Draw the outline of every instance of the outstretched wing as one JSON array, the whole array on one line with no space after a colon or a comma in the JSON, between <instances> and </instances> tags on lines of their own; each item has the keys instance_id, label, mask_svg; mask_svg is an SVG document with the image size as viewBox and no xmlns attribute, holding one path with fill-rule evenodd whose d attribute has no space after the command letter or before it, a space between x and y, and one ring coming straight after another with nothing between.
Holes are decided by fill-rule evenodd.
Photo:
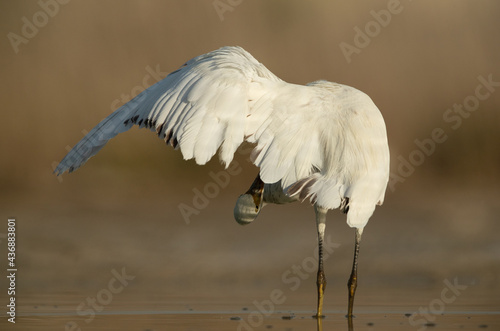
<instances>
[{"instance_id":1,"label":"outstretched wing","mask_svg":"<svg viewBox=\"0 0 500 331\"><path fill-rule=\"evenodd\" d=\"M176 148L179 146L185 159L195 158L197 164L205 164L221 146L221 161L227 165L231 162L234 152L244 139L245 120L249 113L249 99L250 85L255 78L274 82L281 81L244 50L238 47L225 47L218 50L194 58L159 82L150 87L106 118L93 129L68 153L55 170L58 175L78 168L94 155L114 136L131 128L134 124L156 131L159 136Z\"/></svg>"},{"instance_id":2,"label":"outstretched wing","mask_svg":"<svg viewBox=\"0 0 500 331\"><path fill-rule=\"evenodd\" d=\"M220 159L226 166L230 163L237 148L245 140L256 144L252 157L253 162L259 167L262 180L267 183L281 182L286 187L322 168L322 156L324 152L320 142L323 135L317 124L325 120L325 107L313 104L322 100L317 94L319 90L312 87L289 84L281 80L240 47L224 47L191 60L159 82L149 88L110 115L89 132L65 157L54 171L58 175L78 168L99 151L111 138L135 125L148 128L174 147L180 149L185 159L194 159L199 164L205 164L220 149ZM328 130L336 131L335 123L330 123Z\"/></svg>"}]
</instances>

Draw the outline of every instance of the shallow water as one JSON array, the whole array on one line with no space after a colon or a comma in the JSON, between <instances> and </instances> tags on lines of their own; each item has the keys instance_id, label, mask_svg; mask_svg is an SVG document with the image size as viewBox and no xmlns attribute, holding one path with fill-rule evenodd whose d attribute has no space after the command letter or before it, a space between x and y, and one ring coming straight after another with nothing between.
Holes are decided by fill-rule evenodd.
<instances>
[{"instance_id":1,"label":"shallow water","mask_svg":"<svg viewBox=\"0 0 500 331\"><path fill-rule=\"evenodd\" d=\"M251 312L233 311L191 311L187 312L171 311L108 311L103 313L97 313L93 321L87 323L78 316L69 314L41 312L23 314L18 319L18 324L22 324L22 330L51 330L58 329L75 330L79 327L83 330L207 330L262 330L266 329L290 331L295 330L314 330L317 326L317 320L311 317L311 312L296 311L278 312L268 316ZM483 311L450 311L436 317L436 322L411 323L405 313L390 311L374 311L366 310L357 312L353 322L353 330L422 330L426 329L439 330L468 330L477 329L500 330L500 313ZM327 311L326 316L322 321L322 330L349 330L347 319L340 312ZM5 328L5 322L1 329L11 329Z\"/></svg>"},{"instance_id":2,"label":"shallow water","mask_svg":"<svg viewBox=\"0 0 500 331\"><path fill-rule=\"evenodd\" d=\"M102 306L102 311L93 311L94 317L84 309L78 310L80 296L62 294L49 298L35 295L23 300L23 304L19 306L15 326L2 317L0 321L0 330L138 330L142 331L165 330L199 330L216 331L233 330L237 331L268 330L293 331L318 329L317 320L312 317L314 307L309 308L307 304L294 304L281 307L242 305L249 298L239 298L229 302L219 297L201 297L180 301L157 300L143 301L137 296L132 295L106 306ZM412 303L395 306L369 305L355 305L355 315L351 329L345 316L345 310L325 309L326 317L320 321L322 331L331 330L440 330L500 330L500 310L495 308L497 303L489 303L469 297L464 304L440 306L435 299L431 299L422 312L420 303L426 300L434 292L419 292L411 297Z\"/></svg>"},{"instance_id":3,"label":"shallow water","mask_svg":"<svg viewBox=\"0 0 500 331\"><path fill-rule=\"evenodd\" d=\"M285 331L316 330L318 321L312 318L316 303L315 266L316 234L310 208L301 205L284 209L271 205L259 221L247 227L239 227L231 218L231 210L224 216L214 204L214 211L205 210L206 218L189 224L157 214L144 216L145 206L135 206L125 212L114 208L108 211L95 210L77 214L70 208L26 210L18 213L18 264L16 296L17 312L16 325L9 323L4 312L0 311L0 330L194 330L280 330ZM353 330L500 330L500 274L498 233L500 229L496 209L460 227L447 227L439 213L407 208L391 212L381 209L365 232L361 248L359 278L354 310ZM325 261L327 282L324 313L327 318L320 320L323 330L349 330L346 314L347 294L346 283L351 269L354 233L344 223L343 215L334 214L327 229L328 257ZM4 276L0 281L0 299L4 299L8 285ZM93 310L87 300L93 298L100 300ZM6 265L6 254L0 254L0 265ZM119 274L126 274L126 279L116 280ZM275 300L271 308L268 300Z\"/></svg>"}]
</instances>

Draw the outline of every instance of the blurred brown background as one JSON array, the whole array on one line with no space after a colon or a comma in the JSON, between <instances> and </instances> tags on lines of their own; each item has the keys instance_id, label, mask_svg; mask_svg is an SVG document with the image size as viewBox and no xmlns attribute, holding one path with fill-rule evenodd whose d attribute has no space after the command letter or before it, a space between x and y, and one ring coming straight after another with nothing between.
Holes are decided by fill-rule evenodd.
<instances>
[{"instance_id":1,"label":"blurred brown background","mask_svg":"<svg viewBox=\"0 0 500 331\"><path fill-rule=\"evenodd\" d=\"M393 180L384 205L378 208L366 229L361 249L359 303L397 304L398 288L414 293L427 289L431 292L414 306L428 303L446 279L458 278L472 288L467 298L498 309L500 289L499 196L500 83L481 89L481 100L473 98L483 79L500 82L500 4L496 1L401 1L389 18L382 15L392 1L349 2L331 1L232 1L184 1L75 0L44 10L39 1L1 1L0 6L0 52L2 116L0 171L0 242L4 253L7 217L17 217L18 287L25 311L34 305L67 305L69 310L107 285L111 270L124 268L136 277L120 298L133 295L149 303L156 294L160 303L173 297L194 304L199 296L240 298L243 303L266 297L272 288L289 288L281 279L282 273L312 254L316 241L313 209L306 203L292 206L267 206L255 224L240 228L231 217L236 197L247 189L257 172L241 155L235 159L243 168L215 198L186 224L177 206L192 203L194 192L213 180L208 173L224 170L216 159L203 168L183 158L148 131L132 130L114 139L78 172L57 178L51 172L72 145L114 109L191 58L226 45L241 45L283 80L303 84L320 78L353 86L369 94L385 116L391 152ZM329 304L344 307L346 283L350 270L354 234L338 211L332 211L327 232L339 246L327 264ZM448 138L422 159L415 140L428 141L435 129L442 129ZM305 296L305 306L314 309L314 281L310 277L294 294L289 291L289 305ZM361 46L347 58L340 45L355 45ZM7 285L3 276L0 280L2 298ZM462 106L462 113L451 113L454 105ZM6 265L6 253L0 255L1 268ZM363 39L356 28L373 35ZM414 162L411 170L403 164Z\"/></svg>"}]
</instances>

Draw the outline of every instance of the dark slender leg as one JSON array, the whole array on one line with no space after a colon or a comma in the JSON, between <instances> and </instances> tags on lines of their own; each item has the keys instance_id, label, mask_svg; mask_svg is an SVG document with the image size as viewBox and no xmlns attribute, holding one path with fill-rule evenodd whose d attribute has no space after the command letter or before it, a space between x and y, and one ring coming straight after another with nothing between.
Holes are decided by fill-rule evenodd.
<instances>
[{"instance_id":1,"label":"dark slender leg","mask_svg":"<svg viewBox=\"0 0 500 331\"><path fill-rule=\"evenodd\" d=\"M324 236L326 225L326 217L327 209L315 206L316 218L317 222L318 240L318 248L319 252L318 257L318 265L317 282L318 296L317 313L315 317L319 319L325 317L322 313L323 305L324 293L326 286L326 280L324 272L323 263L323 248ZM318 325L318 326L322 323L319 323Z\"/></svg>"},{"instance_id":2,"label":"dark slender leg","mask_svg":"<svg viewBox=\"0 0 500 331\"><path fill-rule=\"evenodd\" d=\"M347 317L351 320L351 324L352 322L354 297L357 286L357 268L359 251L360 241L361 241L362 229L357 228L356 230L354 255L352 271L347 285L348 287L349 300L348 305L348 310Z\"/></svg>"}]
</instances>

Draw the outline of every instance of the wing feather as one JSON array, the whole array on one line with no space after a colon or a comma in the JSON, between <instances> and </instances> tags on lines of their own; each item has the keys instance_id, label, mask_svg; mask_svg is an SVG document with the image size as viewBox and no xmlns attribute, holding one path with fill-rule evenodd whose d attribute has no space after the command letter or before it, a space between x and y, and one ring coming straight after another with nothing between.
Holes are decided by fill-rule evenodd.
<instances>
[{"instance_id":1,"label":"wing feather","mask_svg":"<svg viewBox=\"0 0 500 331\"><path fill-rule=\"evenodd\" d=\"M317 82L304 86L290 84L281 80L240 47L226 47L194 58L117 110L106 118L93 129L68 153L55 170L58 175L78 168L99 151L108 141L119 133L126 131L135 124L155 131L161 139L175 147L179 147L185 159L194 159L199 164L205 164L219 151L219 159L228 167L236 150L244 140L256 144L250 158L260 169L260 177L267 185L278 182L293 195L297 194L301 199L309 198L330 209L337 208L347 195L355 195L353 183L368 172L370 158L381 158L381 171L388 175L388 152L383 119L369 98L360 91L335 83ZM385 186L374 193L378 202L383 198ZM356 115L355 107L368 107L366 114ZM369 140L373 137L380 137L380 142L371 146ZM361 140L368 148L366 154L359 144ZM365 185L358 184L365 191L369 185L368 179ZM351 199L352 206L358 203ZM376 129L381 132L367 132Z\"/></svg>"},{"instance_id":2,"label":"wing feather","mask_svg":"<svg viewBox=\"0 0 500 331\"><path fill-rule=\"evenodd\" d=\"M271 81L281 81L244 50L238 47L225 47L197 57L187 62L180 68L146 90L103 120L71 150L55 169L55 173L59 175L67 171L71 172L83 165L87 160L98 152L108 141L119 133L126 131L136 124L142 127L148 127L157 133L159 137L174 145L178 142L185 159L195 158L198 163L205 164L220 148L222 161L227 165L231 162L234 152L244 139L245 117L248 112L248 88L254 78L261 78Z\"/></svg>"}]
</instances>

